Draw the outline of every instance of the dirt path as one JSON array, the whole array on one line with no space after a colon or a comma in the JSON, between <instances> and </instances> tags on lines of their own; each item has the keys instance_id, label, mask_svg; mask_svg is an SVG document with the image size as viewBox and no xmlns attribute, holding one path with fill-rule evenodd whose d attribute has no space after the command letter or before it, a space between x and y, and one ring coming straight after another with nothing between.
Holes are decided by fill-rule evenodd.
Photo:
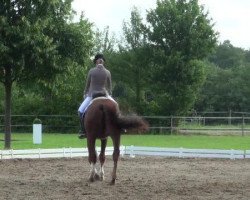
<instances>
[{"instance_id":1,"label":"dirt path","mask_svg":"<svg viewBox=\"0 0 250 200\"><path fill-rule=\"evenodd\" d=\"M106 178L104 182L88 183L87 179L89 174L90 168L86 158L63 159L17 160L0 160L0 199L9 200L15 199L20 200L82 200L86 199L95 200L109 199L112 200L117 199L121 200L125 199L132 200L163 200L167 199L176 200L192 200L205 199L217 200L225 199L250 200L250 160L196 159L188 159L166 158L158 157L154 158L150 157L138 157L134 158L126 157L121 158L118 164L118 179L115 186L109 186L110 176L112 165L111 157L108 157L105 166Z\"/></svg>"}]
</instances>

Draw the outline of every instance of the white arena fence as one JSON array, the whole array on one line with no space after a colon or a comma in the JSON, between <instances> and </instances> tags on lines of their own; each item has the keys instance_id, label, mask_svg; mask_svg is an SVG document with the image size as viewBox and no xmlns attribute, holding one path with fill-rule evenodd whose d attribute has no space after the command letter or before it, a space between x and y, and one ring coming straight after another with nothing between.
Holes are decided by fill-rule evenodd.
<instances>
[{"instance_id":1,"label":"white arena fence","mask_svg":"<svg viewBox=\"0 0 250 200\"><path fill-rule=\"evenodd\" d=\"M120 146L120 152L121 156L127 155L131 157L140 156L160 156L167 157L190 158L215 158L236 159L245 159L250 158L250 150L230 150L208 149L196 149L174 148L166 148L134 146ZM88 156L88 152L87 148L60 148L58 149L38 149L16 150L0 150L0 159L22 159L26 158L28 159L51 158L67 158L80 157L84 157ZM106 155L113 155L113 147L106 147ZM97 152L100 153L100 147L97 147Z\"/></svg>"}]
</instances>

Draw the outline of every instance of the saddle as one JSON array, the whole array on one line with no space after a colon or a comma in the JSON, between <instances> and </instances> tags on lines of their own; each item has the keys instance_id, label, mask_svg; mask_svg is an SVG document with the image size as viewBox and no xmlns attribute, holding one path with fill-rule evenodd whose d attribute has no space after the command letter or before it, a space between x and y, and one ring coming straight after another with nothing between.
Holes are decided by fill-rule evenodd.
<instances>
[{"instance_id":1,"label":"saddle","mask_svg":"<svg viewBox=\"0 0 250 200\"><path fill-rule=\"evenodd\" d=\"M104 91L100 91L102 92L95 92L92 94L92 98L94 101L95 98L102 97L107 97L107 93Z\"/></svg>"}]
</instances>

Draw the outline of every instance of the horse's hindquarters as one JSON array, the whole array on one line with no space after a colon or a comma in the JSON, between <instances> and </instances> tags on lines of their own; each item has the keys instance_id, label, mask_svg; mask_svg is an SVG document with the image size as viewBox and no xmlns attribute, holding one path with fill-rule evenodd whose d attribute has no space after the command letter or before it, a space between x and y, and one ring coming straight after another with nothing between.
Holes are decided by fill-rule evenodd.
<instances>
[{"instance_id":1,"label":"horse's hindquarters","mask_svg":"<svg viewBox=\"0 0 250 200\"><path fill-rule=\"evenodd\" d=\"M119 151L120 143L120 130L117 124L118 108L115 102L111 100L107 99L100 99L93 101L89 107L85 116L85 124L87 135L87 140L89 155L89 161L91 165L91 172L89 180L95 182L97 175L102 179L104 178L104 171L103 166L105 158L105 149L107 140L103 138L110 136L113 142L114 148L113 157L114 165L112 173L112 177L111 184L115 184L116 176L117 164L119 156L120 150ZM101 165L100 175L99 176L95 167L97 159L95 144L96 139L101 139L101 150L99 158Z\"/></svg>"}]
</instances>

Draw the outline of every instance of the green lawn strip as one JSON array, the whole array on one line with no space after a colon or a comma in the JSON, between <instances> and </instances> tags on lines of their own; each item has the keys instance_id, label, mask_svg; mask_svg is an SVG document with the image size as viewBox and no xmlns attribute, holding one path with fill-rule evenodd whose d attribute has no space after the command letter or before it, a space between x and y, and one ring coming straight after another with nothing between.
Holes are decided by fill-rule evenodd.
<instances>
[{"instance_id":1,"label":"green lawn strip","mask_svg":"<svg viewBox=\"0 0 250 200\"><path fill-rule=\"evenodd\" d=\"M210 130L217 129L234 129L241 130L242 128L245 129L250 129L250 125L249 124L245 124L243 127L241 123L232 125L225 124L215 125L205 125L201 123L200 124L196 123L184 123L182 124L181 124L177 127L179 128L196 129L212 129Z\"/></svg>"},{"instance_id":2,"label":"green lawn strip","mask_svg":"<svg viewBox=\"0 0 250 200\"><path fill-rule=\"evenodd\" d=\"M126 146L134 145L135 146L161 147L172 148L180 148L178 147L197 149L241 149L243 150L250 149L250 136L209 136L195 135L191 136L177 135L122 135L121 140L121 145ZM68 147L77 148L86 147L86 139L82 140L78 139L76 134L43 134L42 139L42 144L33 144L32 134L19 134L15 133L17 134L12 134L12 140L11 145L13 149L25 149L44 148L42 149L51 148L70 148ZM1 140L0 145L0 149L4 148L3 134L1 134L0 137ZM112 146L112 142L110 138L108 140L108 146ZM96 143L100 147L100 142L98 139Z\"/></svg>"},{"instance_id":3,"label":"green lawn strip","mask_svg":"<svg viewBox=\"0 0 250 200\"><path fill-rule=\"evenodd\" d=\"M250 136L209 136L182 136L184 135L179 136L173 135L169 136L159 135L149 135L145 136L131 135L127 135L126 137L122 137L122 144L125 146L131 145L138 146L145 146L160 147L179 148L179 147L195 149L241 149L243 150L250 149Z\"/></svg>"},{"instance_id":4,"label":"green lawn strip","mask_svg":"<svg viewBox=\"0 0 250 200\"><path fill-rule=\"evenodd\" d=\"M82 147L86 147L86 140L79 140L77 136L77 134L42 134L42 144L33 144L33 135L31 134L15 133L17 134L12 134L12 138L11 147L14 149L31 149L40 148L44 149L53 148L68 148L70 147L75 148ZM1 141L0 146L2 150L4 145L4 144Z\"/></svg>"}]
</instances>

